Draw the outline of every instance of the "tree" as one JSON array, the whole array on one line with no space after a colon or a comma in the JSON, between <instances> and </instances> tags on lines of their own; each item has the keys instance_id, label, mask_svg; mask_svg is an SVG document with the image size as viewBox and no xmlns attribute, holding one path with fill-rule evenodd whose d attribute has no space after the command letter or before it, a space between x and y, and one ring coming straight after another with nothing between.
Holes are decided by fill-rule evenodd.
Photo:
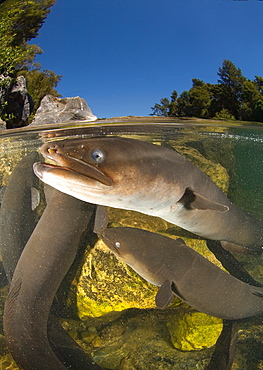
<instances>
[{"instance_id":1,"label":"tree","mask_svg":"<svg viewBox=\"0 0 263 370\"><path fill-rule=\"evenodd\" d=\"M263 95L263 77L255 76L254 82L260 94Z\"/></svg>"},{"instance_id":2,"label":"tree","mask_svg":"<svg viewBox=\"0 0 263 370\"><path fill-rule=\"evenodd\" d=\"M19 74L23 74L27 81L27 87L34 100L36 110L44 93L58 96L58 92L54 89L61 77L56 75L54 72L45 70L40 72L40 65L35 62L35 57L43 51L36 45L28 44L28 41L37 36L40 29L56 0L5 0L0 6L0 96L0 116L6 120L8 117L6 112L10 111L6 100L9 92L9 88Z\"/></svg>"},{"instance_id":3,"label":"tree","mask_svg":"<svg viewBox=\"0 0 263 370\"><path fill-rule=\"evenodd\" d=\"M169 114L169 106L170 102L168 98L162 98L160 101L160 103L157 103L153 106L155 107L151 107L152 111L151 115L162 116L163 116L167 117Z\"/></svg>"},{"instance_id":4,"label":"tree","mask_svg":"<svg viewBox=\"0 0 263 370\"><path fill-rule=\"evenodd\" d=\"M178 109L177 108L177 97L178 95L176 90L174 90L171 95L171 100L170 100L167 98L162 98L160 101L160 103L157 103L153 106L155 107L151 107L152 111L151 115L161 116L170 117L177 116Z\"/></svg>"},{"instance_id":5,"label":"tree","mask_svg":"<svg viewBox=\"0 0 263 370\"><path fill-rule=\"evenodd\" d=\"M177 100L178 94L176 90L174 90L171 95L171 100L169 106L169 114L167 114L171 117L179 116L178 115L178 107Z\"/></svg>"},{"instance_id":6,"label":"tree","mask_svg":"<svg viewBox=\"0 0 263 370\"><path fill-rule=\"evenodd\" d=\"M254 112L255 106L257 102L260 97L260 94L255 83L253 81L247 80L243 82L241 97L240 113L239 111L240 117L240 119L245 120L253 120L254 118Z\"/></svg>"},{"instance_id":7,"label":"tree","mask_svg":"<svg viewBox=\"0 0 263 370\"><path fill-rule=\"evenodd\" d=\"M208 84L209 86L210 96L211 100L209 108L209 117L214 117L216 113L222 111L220 110L224 109L223 96L222 89L223 91L223 86L219 84Z\"/></svg>"},{"instance_id":8,"label":"tree","mask_svg":"<svg viewBox=\"0 0 263 370\"><path fill-rule=\"evenodd\" d=\"M191 108L190 99L190 95L188 91L183 91L180 95L177 100L178 110L178 115L182 117L183 116L191 116Z\"/></svg>"},{"instance_id":9,"label":"tree","mask_svg":"<svg viewBox=\"0 0 263 370\"><path fill-rule=\"evenodd\" d=\"M193 86L192 87L189 91L191 110L191 115L197 117L205 118L209 116L208 111L211 101L211 94L209 90L209 86L206 84L201 80L197 79L193 79L192 82L193 82Z\"/></svg>"},{"instance_id":10,"label":"tree","mask_svg":"<svg viewBox=\"0 0 263 370\"><path fill-rule=\"evenodd\" d=\"M227 109L223 108L221 111L217 112L216 113L214 119L222 120L227 121L231 120L235 120L235 117L232 115L230 113Z\"/></svg>"},{"instance_id":11,"label":"tree","mask_svg":"<svg viewBox=\"0 0 263 370\"><path fill-rule=\"evenodd\" d=\"M219 68L218 73L219 79L217 84L210 84L196 78L192 79L192 87L187 91L183 91L179 97L175 89L171 96L171 100L165 98L160 100L160 104L156 104L152 109L155 114L163 116L182 116L208 118L213 118L229 120L237 119L258 121L263 122L263 77L256 76L253 82L242 75L241 69L236 67L230 60L224 60L222 67Z\"/></svg>"},{"instance_id":12,"label":"tree","mask_svg":"<svg viewBox=\"0 0 263 370\"><path fill-rule=\"evenodd\" d=\"M228 60L224 60L223 63L222 68L219 68L218 75L220 78L217 82L222 85L221 94L220 98L222 102L224 108L226 109L238 119L239 117L239 111L241 103L241 97L243 84L246 79L242 74L241 70L235 66L232 62Z\"/></svg>"},{"instance_id":13,"label":"tree","mask_svg":"<svg viewBox=\"0 0 263 370\"><path fill-rule=\"evenodd\" d=\"M262 97L256 102L255 106L253 114L254 112L254 120L259 122L263 122L263 97Z\"/></svg>"},{"instance_id":14,"label":"tree","mask_svg":"<svg viewBox=\"0 0 263 370\"><path fill-rule=\"evenodd\" d=\"M28 45L27 42L38 35L38 31L44 22L45 19L50 11L52 6L55 2L55 0L33 0L29 1L21 0L6 0L1 4L0 9L0 74L7 76L15 76L17 71L26 66L28 67L32 65L37 54L41 53L42 51L37 45Z\"/></svg>"}]
</instances>

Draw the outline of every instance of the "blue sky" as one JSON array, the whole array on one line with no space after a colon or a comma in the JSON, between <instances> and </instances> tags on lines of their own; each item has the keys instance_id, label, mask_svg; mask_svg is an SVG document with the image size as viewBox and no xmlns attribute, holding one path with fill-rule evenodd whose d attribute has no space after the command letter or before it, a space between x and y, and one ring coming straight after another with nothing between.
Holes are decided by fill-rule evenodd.
<instances>
[{"instance_id":1,"label":"blue sky","mask_svg":"<svg viewBox=\"0 0 263 370\"><path fill-rule=\"evenodd\" d=\"M255 75L263 76L263 0L257 0L124 0L57 0L40 31L40 36L32 41L43 49L44 53L37 58L43 69L49 69L63 76L57 88L62 97L80 96L85 99L95 115L99 118L130 115L148 116L151 112L151 107L163 97L170 97L171 92L176 89L179 94L185 90L189 90L192 84L191 78L198 78L206 82L216 83L218 78L217 73L224 59L228 59L241 69L245 77L253 79Z\"/></svg>"}]
</instances>

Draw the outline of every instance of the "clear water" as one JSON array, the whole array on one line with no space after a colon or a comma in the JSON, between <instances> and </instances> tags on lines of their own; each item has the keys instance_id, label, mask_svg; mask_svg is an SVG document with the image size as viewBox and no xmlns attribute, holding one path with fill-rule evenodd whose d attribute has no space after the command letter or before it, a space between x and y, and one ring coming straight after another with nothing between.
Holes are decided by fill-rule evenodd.
<instances>
[{"instance_id":1,"label":"clear water","mask_svg":"<svg viewBox=\"0 0 263 370\"><path fill-rule=\"evenodd\" d=\"M219 185L226 191L232 202L263 221L263 193L262 189L263 177L263 126L233 125L217 123L212 125L205 122L161 122L148 120L147 122L102 122L74 127L65 126L37 129L16 130L0 132L0 174L1 198L10 176L17 163L27 154L38 149L46 141L70 138L87 138L99 136L118 136L130 137L175 149L215 176ZM184 305L177 306L179 302L165 310L158 310L146 302L137 298L136 304L123 306L128 309L121 313L102 314L101 305L97 308L100 313L94 317L82 312L83 306L75 296L74 303L78 306L74 309L72 301L67 317L61 319L65 327L88 353L103 367L111 369L205 369L213 352L213 345L220 331L216 333L209 343L204 342L202 347L202 332L208 324L199 324L197 331L199 344L190 349L176 348L170 329L173 318L181 316L190 309ZM240 323L234 363L231 369L263 369L263 335L262 316ZM145 218L135 213L119 213L109 209L112 220L121 224L147 228L153 231L171 231L171 225L156 224L154 218ZM262 256L235 255L255 279L263 283ZM0 340L0 369L17 369L7 350L1 326ZM106 292L114 288L119 282L105 282L105 301L107 301ZM1 288L1 306L2 310L8 288ZM207 254L201 246L200 252L213 261L213 256ZM68 288L74 294L79 294L76 289ZM87 261L91 261L90 256L86 254ZM151 290L150 285L142 288ZM120 296L118 301L122 302L124 298ZM39 217L44 204L39 209ZM76 311L79 315L80 321L76 316ZM92 298L96 300L94 293Z\"/></svg>"}]
</instances>

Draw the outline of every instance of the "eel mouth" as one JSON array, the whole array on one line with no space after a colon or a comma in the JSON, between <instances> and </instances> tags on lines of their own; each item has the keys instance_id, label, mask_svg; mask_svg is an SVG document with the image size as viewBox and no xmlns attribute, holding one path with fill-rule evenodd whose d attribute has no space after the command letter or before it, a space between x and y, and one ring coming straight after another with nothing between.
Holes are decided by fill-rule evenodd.
<instances>
[{"instance_id":1,"label":"eel mouth","mask_svg":"<svg viewBox=\"0 0 263 370\"><path fill-rule=\"evenodd\" d=\"M54 149L50 149L41 154L46 158L52 160L55 164L40 162L34 164L34 170L37 176L41 179L45 172L53 173L59 177L72 177L75 173L78 178L79 177L87 178L95 180L104 185L109 186L113 186L113 181L102 171L97 167L80 159L67 155L59 153Z\"/></svg>"}]
</instances>

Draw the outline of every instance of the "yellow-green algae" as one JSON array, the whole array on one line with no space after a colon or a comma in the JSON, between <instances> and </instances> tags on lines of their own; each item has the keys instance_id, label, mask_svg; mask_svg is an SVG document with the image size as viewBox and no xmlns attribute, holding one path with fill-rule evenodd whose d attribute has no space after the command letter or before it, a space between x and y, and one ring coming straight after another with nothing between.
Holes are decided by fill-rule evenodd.
<instances>
[{"instance_id":1,"label":"yellow-green algae","mask_svg":"<svg viewBox=\"0 0 263 370\"><path fill-rule=\"evenodd\" d=\"M154 300L157 288L141 278L123 262L119 261L115 257L104 244L100 239L88 255L82 269L77 288L77 307L79 316L82 320L88 316L100 316L112 311L120 311L132 307L148 308L155 306Z\"/></svg>"},{"instance_id":2,"label":"yellow-green algae","mask_svg":"<svg viewBox=\"0 0 263 370\"><path fill-rule=\"evenodd\" d=\"M0 357L0 369L3 370L19 370L19 368L16 364L11 355L9 353L5 355Z\"/></svg>"},{"instance_id":3,"label":"yellow-green algae","mask_svg":"<svg viewBox=\"0 0 263 370\"><path fill-rule=\"evenodd\" d=\"M25 148L24 148L21 142L16 142L14 146L13 139L9 138L5 138L5 140L1 143L0 150L0 185L2 186L7 185L8 181L9 178L14 168L22 159L28 152L29 151Z\"/></svg>"},{"instance_id":4,"label":"yellow-green algae","mask_svg":"<svg viewBox=\"0 0 263 370\"><path fill-rule=\"evenodd\" d=\"M214 345L220 334L222 330L223 325L222 320L214 317L209 316L200 312L182 312L178 311L177 314L172 317L167 324L171 336L171 340L175 348L184 351L198 350L210 347Z\"/></svg>"},{"instance_id":5,"label":"yellow-green algae","mask_svg":"<svg viewBox=\"0 0 263 370\"><path fill-rule=\"evenodd\" d=\"M188 159L192 162L211 178L214 183L219 187L226 193L228 189L229 181L229 176L226 169L219 163L215 163L210 160L206 158L197 150L193 148L185 146L180 146L176 145L175 148L179 153Z\"/></svg>"}]
</instances>

